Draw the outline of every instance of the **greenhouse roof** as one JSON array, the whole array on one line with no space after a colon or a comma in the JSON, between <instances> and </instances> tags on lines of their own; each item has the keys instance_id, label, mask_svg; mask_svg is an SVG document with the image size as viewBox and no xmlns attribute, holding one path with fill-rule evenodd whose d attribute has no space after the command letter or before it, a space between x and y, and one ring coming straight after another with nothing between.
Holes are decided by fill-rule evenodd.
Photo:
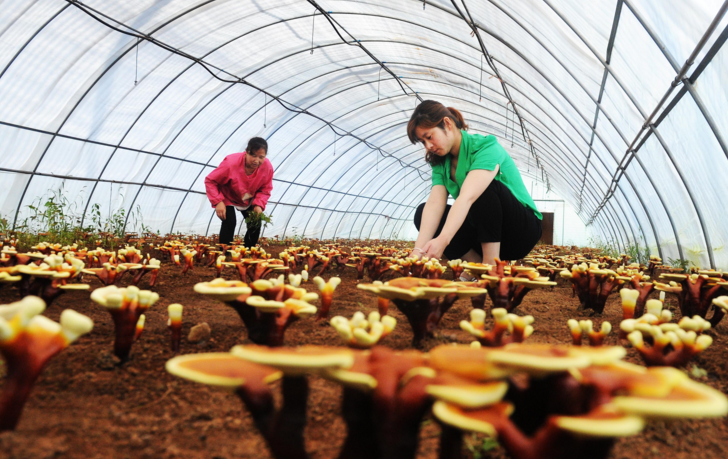
<instances>
[{"instance_id":1,"label":"greenhouse roof","mask_svg":"<svg viewBox=\"0 0 728 459\"><path fill-rule=\"evenodd\" d=\"M424 160L422 145L411 145L404 127L419 101L432 98L462 110L472 132L496 135L524 174L558 193L595 232L621 249L639 243L663 258L690 260L701 266L728 268L726 217L728 184L728 61L726 3L716 0L518 0L353 0L197 0L116 2L96 0L20 0L4 3L0 24L0 192L1 212L12 227L28 216L28 206L61 186L83 220L123 211L127 229L140 220L153 231L213 234L221 225L205 195L204 178L230 153L242 151L251 136L264 136L271 146L268 156L275 169L273 193L267 209L275 219L264 235L303 235L312 237L411 238L415 232L411 216L430 191L430 167Z\"/></svg>"}]
</instances>

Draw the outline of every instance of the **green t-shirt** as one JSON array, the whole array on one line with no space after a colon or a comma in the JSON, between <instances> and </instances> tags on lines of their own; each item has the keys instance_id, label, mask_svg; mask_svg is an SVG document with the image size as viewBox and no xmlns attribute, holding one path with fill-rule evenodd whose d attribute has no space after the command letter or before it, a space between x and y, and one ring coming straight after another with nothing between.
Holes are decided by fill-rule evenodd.
<instances>
[{"instance_id":1,"label":"green t-shirt","mask_svg":"<svg viewBox=\"0 0 728 459\"><path fill-rule=\"evenodd\" d=\"M534 214L542 221L542 215L537 209L523 182L522 178L513 160L493 135L484 136L477 134L471 134L461 129L462 137L454 182L450 177L450 170L452 155L446 155L445 162L432 166L432 186L439 185L444 185L451 196L456 200L459 195L460 190L469 171L479 169L493 171L496 165L499 165L499 171L494 178L510 190L520 203L533 210Z\"/></svg>"}]
</instances>

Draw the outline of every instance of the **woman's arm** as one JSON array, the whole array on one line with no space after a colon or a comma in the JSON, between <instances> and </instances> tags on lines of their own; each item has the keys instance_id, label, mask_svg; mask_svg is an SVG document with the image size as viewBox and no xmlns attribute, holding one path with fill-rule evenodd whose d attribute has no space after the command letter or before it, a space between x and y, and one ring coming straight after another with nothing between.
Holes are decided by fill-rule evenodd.
<instances>
[{"instance_id":1,"label":"woman's arm","mask_svg":"<svg viewBox=\"0 0 728 459\"><path fill-rule=\"evenodd\" d=\"M229 165L226 157L222 162L219 167L206 176L205 181L206 194L213 207L215 207L217 216L222 220L226 220L226 208L223 195L219 189L220 185L226 183L229 179L229 175L230 165Z\"/></svg>"},{"instance_id":2,"label":"woman's arm","mask_svg":"<svg viewBox=\"0 0 728 459\"><path fill-rule=\"evenodd\" d=\"M431 240L424 245L423 250L428 257L440 258L454 236L463 224L472 204L485 190L490 184L496 175L499 169L497 164L495 170L491 171L482 169L472 170L468 173L464 181L459 195L451 208L444 226L440 234L437 238Z\"/></svg>"},{"instance_id":3,"label":"woman's arm","mask_svg":"<svg viewBox=\"0 0 728 459\"><path fill-rule=\"evenodd\" d=\"M420 225L420 229L418 237L415 243L415 248L422 249L424 245L432 239L437 229L446 206L448 194L447 189L442 185L434 185L432 189L424 208ZM420 256L424 255L424 250L422 251L415 251L412 255Z\"/></svg>"}]
</instances>

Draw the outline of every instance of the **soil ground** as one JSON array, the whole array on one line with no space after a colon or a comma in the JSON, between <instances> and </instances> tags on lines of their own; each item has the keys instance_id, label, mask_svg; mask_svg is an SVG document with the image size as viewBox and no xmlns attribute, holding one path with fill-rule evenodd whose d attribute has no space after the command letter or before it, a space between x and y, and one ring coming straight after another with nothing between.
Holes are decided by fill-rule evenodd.
<instances>
[{"instance_id":1,"label":"soil ground","mask_svg":"<svg viewBox=\"0 0 728 459\"><path fill-rule=\"evenodd\" d=\"M179 379L165 372L164 363L174 355L169 349L166 306L176 302L184 304L182 353L225 352L235 345L248 342L241 320L231 308L192 292L194 283L213 279L215 270L198 266L187 276L181 277L179 268L164 262L155 290L161 298L148 312L144 333L132 350L132 361L122 367L115 366L112 355L113 325L109 314L90 300L88 292L70 292L60 297L44 314L57 321L62 310L69 307L94 319L95 329L51 360L36 384L16 431L0 433L0 458L26 459L63 458L221 458L270 458L263 440L238 398L231 393ZM728 458L728 418L710 420L650 423L642 434L618 441L609 458ZM606 319L617 329L622 314L618 293L611 296L601 318L581 310L569 284L560 283L555 289L530 292L516 311L519 315L533 314L535 331L529 342L571 343L566 320L591 318L598 325ZM311 378L306 444L312 459L337 458L347 430L340 415L341 395L340 386L318 378ZM728 388L728 319L709 332L715 343L694 361L688 371L705 370L706 375L692 377L725 393ZM349 268L342 273L335 269L323 276L339 275L343 281L335 293L331 314L351 317L354 312L376 310L376 297L357 289L356 271ZM286 333L286 345L318 344L341 345L333 328L309 318L294 323ZM426 349L442 343L473 341L459 327L459 321L468 317L471 302L460 299L441 321L439 335L425 342ZM398 321L397 329L381 343L398 350L411 347L412 332L404 316L392 306L390 312ZM436 458L440 431L437 423L429 418L424 421L418 458ZM465 457L508 458L502 447L483 451L483 437L466 434ZM206 321L212 329L212 338L204 344L192 344L185 340L191 326ZM18 300L17 289L0 289L0 305ZM626 360L641 363L635 350L629 348ZM679 319L674 296L666 302ZM95 278L85 277L94 289L101 285ZM608 337L607 344L618 344L615 332ZM234 279L237 274L229 269L223 277ZM302 285L310 291L317 291L311 282Z\"/></svg>"}]
</instances>

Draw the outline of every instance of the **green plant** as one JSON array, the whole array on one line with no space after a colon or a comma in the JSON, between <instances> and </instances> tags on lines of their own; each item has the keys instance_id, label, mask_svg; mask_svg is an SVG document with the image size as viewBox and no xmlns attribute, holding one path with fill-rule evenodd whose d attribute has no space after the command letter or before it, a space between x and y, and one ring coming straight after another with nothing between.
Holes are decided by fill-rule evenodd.
<instances>
[{"instance_id":1,"label":"green plant","mask_svg":"<svg viewBox=\"0 0 728 459\"><path fill-rule=\"evenodd\" d=\"M65 245L70 245L76 242L82 242L93 247L99 238L99 233L107 233L118 238L118 242L113 239L105 238L108 248L113 248L123 240L125 234L124 225L129 219L131 226L139 231L149 232L150 230L143 222L140 205L136 207L127 217L126 209L120 208L104 218L98 203L92 205L88 212L91 225L83 225L84 219L82 214L79 210L83 207L83 195L79 194L76 200L69 199L68 194L62 183L57 189L52 190L47 194L40 196L27 206L28 212L26 217L16 224L18 244L24 250L39 242L59 243ZM0 218L0 231L7 231L9 227L7 220ZM123 187L119 191L123 200Z\"/></svg>"},{"instance_id":2,"label":"green plant","mask_svg":"<svg viewBox=\"0 0 728 459\"><path fill-rule=\"evenodd\" d=\"M498 442L494 437L484 437L480 434L473 433L465 442L467 448L471 453L474 459L482 459L486 453L500 446Z\"/></svg>"},{"instance_id":3,"label":"green plant","mask_svg":"<svg viewBox=\"0 0 728 459\"><path fill-rule=\"evenodd\" d=\"M668 264L673 267L676 268L681 268L686 271L688 270L691 265L695 267L695 265L692 261L680 258L675 259L671 258L668 257Z\"/></svg>"},{"instance_id":4,"label":"green plant","mask_svg":"<svg viewBox=\"0 0 728 459\"><path fill-rule=\"evenodd\" d=\"M269 216L264 214L263 212L258 213L258 212L253 211L249 212L245 219L246 226L251 229L255 229L260 228L262 224L264 230L268 225L272 223L272 215Z\"/></svg>"}]
</instances>

